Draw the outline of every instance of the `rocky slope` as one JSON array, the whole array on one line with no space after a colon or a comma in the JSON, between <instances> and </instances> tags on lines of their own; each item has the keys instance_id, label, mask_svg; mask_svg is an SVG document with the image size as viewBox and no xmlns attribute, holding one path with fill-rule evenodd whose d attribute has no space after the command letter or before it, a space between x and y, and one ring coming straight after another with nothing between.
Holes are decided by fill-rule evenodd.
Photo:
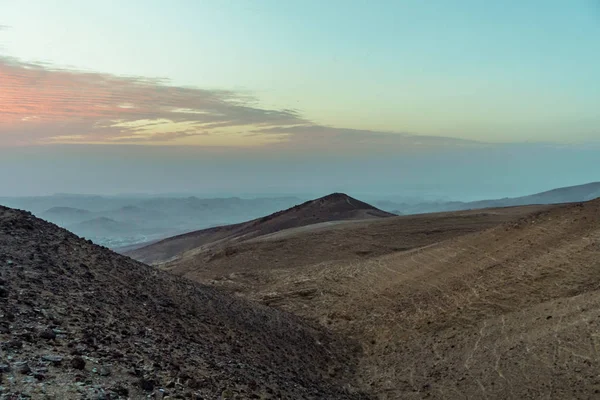
<instances>
[{"instance_id":1,"label":"rocky slope","mask_svg":"<svg viewBox=\"0 0 600 400\"><path fill-rule=\"evenodd\" d=\"M54 225L38 219L26 212L0 207L0 399L125 399L158 398L213 399L221 398L352 399L365 398L351 386L356 362L356 346L294 316L223 295L214 290L162 272L92 244Z\"/></svg>"}]
</instances>

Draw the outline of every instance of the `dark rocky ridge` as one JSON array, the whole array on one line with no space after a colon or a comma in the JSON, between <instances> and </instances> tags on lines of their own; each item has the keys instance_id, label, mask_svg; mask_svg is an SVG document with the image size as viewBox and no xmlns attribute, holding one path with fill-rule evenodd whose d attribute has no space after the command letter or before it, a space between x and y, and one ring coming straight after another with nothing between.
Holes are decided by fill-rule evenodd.
<instances>
[{"instance_id":1,"label":"dark rocky ridge","mask_svg":"<svg viewBox=\"0 0 600 400\"><path fill-rule=\"evenodd\" d=\"M356 346L292 315L223 295L212 289L162 272L79 238L65 230L36 218L26 212L0 207L0 398L103 399L160 397L209 399L218 398L357 399L366 397L354 391L348 383L353 380Z\"/></svg>"}]
</instances>

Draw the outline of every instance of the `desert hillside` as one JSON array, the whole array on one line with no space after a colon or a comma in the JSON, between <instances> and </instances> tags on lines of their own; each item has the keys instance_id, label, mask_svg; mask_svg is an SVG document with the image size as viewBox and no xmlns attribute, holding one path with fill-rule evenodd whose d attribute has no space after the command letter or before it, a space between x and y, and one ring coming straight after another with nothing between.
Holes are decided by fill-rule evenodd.
<instances>
[{"instance_id":1,"label":"desert hillside","mask_svg":"<svg viewBox=\"0 0 600 400\"><path fill-rule=\"evenodd\" d=\"M224 289L236 291L241 284L243 292L253 292L251 288L243 286L258 284L259 291L263 281L268 282L279 279L274 275L310 265L324 265L334 262L357 262L392 253L400 253L434 244L441 241L467 234L484 230L538 211L547 209L551 206L531 206L527 207L506 208L433 214L415 215L372 220L363 220L332 224L328 223L308 225L300 228L289 229L242 241L230 242L225 246L206 246L200 250L186 252L174 261L160 264L161 268L185 277L218 286ZM228 278L232 274L236 279Z\"/></svg>"},{"instance_id":2,"label":"desert hillside","mask_svg":"<svg viewBox=\"0 0 600 400\"><path fill-rule=\"evenodd\" d=\"M321 232L303 232L273 240L257 240L225 249L218 255L204 254L179 260L162 266L174 272L236 292L240 295L313 320L363 345L358 384L383 399L414 398L487 398L491 399L556 398L594 398L600 394L600 363L597 334L600 325L600 200L585 203L508 209L501 211L468 212L460 224L461 213L440 214L418 222L410 217L399 217L366 225L330 227ZM317 245L326 240L327 256ZM312 248L318 255L314 256L307 250ZM357 234L361 239L351 242Z\"/></svg>"},{"instance_id":3,"label":"desert hillside","mask_svg":"<svg viewBox=\"0 0 600 400\"><path fill-rule=\"evenodd\" d=\"M244 398L266 398L279 399L364 398L353 387L357 348L353 342L333 336L326 329L307 323L293 315L224 295L215 290L152 268L90 243L54 225L38 219L26 212L0 207L0 397L8 399L131 399L172 397L189 399Z\"/></svg>"},{"instance_id":4,"label":"desert hillside","mask_svg":"<svg viewBox=\"0 0 600 400\"><path fill-rule=\"evenodd\" d=\"M382 211L368 204L341 193L334 193L261 218L238 224L222 226L197 231L173 237L126 253L133 258L149 264L161 263L180 256L189 251L201 251L208 247L220 247L288 229L302 227L320 223L385 218L395 216L393 214Z\"/></svg>"}]
</instances>

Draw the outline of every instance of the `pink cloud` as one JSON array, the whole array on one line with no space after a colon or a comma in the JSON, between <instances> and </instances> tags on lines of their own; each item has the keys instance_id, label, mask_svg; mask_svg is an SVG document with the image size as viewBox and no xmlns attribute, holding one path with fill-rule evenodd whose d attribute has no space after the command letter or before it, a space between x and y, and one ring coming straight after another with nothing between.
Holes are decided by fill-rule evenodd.
<instances>
[{"instance_id":1,"label":"pink cloud","mask_svg":"<svg viewBox=\"0 0 600 400\"><path fill-rule=\"evenodd\" d=\"M150 128L154 125L167 125L171 122L188 122L185 132L177 130L170 132L150 133L132 141L145 140L166 141L189 135L203 134L210 129L255 126L273 127L307 122L294 110L270 110L250 106L247 97L232 91L174 87L164 80L135 77L123 77L107 74L58 69L46 65L26 63L10 58L0 57L0 144L15 144L38 143L58 136L63 137L73 136L84 141L120 140L125 141L134 134Z\"/></svg>"},{"instance_id":2,"label":"pink cloud","mask_svg":"<svg viewBox=\"0 0 600 400\"><path fill-rule=\"evenodd\" d=\"M341 128L323 126L306 119L295 110L281 109L265 109L252 106L255 99L234 91L170 86L166 80L137 77L125 77L100 73L61 69L49 65L28 63L11 58L0 56L0 146L58 143L117 143L121 144L176 143L180 140L195 136L236 134L249 138L262 136L266 151L290 150L296 152L333 152L394 151L437 147L474 145L476 142L448 138Z\"/></svg>"}]
</instances>

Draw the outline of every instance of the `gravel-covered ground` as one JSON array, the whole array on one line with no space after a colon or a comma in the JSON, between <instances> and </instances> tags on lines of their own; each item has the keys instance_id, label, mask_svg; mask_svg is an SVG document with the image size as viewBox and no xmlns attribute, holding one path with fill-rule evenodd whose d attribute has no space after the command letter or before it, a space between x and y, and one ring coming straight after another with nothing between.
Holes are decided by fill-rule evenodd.
<instances>
[{"instance_id":1,"label":"gravel-covered ground","mask_svg":"<svg viewBox=\"0 0 600 400\"><path fill-rule=\"evenodd\" d=\"M367 398L352 387L358 349L354 343L335 337L327 331L292 315L221 294L215 290L157 270L90 243L54 225L38 219L26 212L0 207L0 399L126 399L150 398L215 399L219 398L262 399L352 399Z\"/></svg>"}]
</instances>

